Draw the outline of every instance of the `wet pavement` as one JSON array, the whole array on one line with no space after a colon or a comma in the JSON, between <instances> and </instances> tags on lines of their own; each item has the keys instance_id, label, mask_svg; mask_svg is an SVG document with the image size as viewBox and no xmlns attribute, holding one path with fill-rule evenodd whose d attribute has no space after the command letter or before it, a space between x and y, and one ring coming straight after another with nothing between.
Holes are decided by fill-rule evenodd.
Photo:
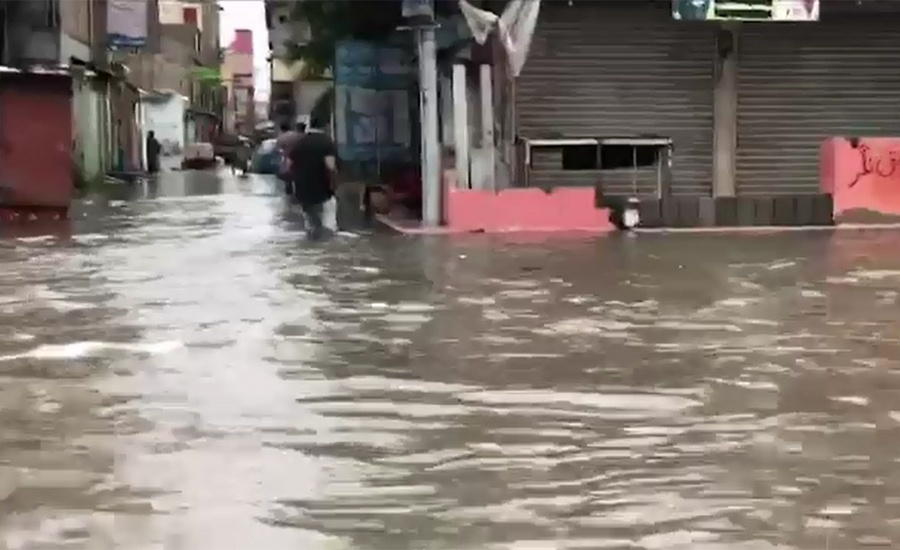
<instances>
[{"instance_id":1,"label":"wet pavement","mask_svg":"<svg viewBox=\"0 0 900 550\"><path fill-rule=\"evenodd\" d=\"M89 206L68 232L0 239L0 549L246 550L333 549L847 550L900 547L900 373L899 232L796 233L773 235L646 235L607 238L474 236L427 240L355 231L324 243L308 244L269 182L173 174L142 191L145 199Z\"/></svg>"}]
</instances>

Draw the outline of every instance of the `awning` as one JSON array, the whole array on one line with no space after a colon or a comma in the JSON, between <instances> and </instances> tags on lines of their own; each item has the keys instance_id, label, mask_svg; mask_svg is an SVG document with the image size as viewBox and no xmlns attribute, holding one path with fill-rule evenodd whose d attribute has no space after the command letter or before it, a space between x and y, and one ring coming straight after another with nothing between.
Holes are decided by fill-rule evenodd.
<instances>
[{"instance_id":1,"label":"awning","mask_svg":"<svg viewBox=\"0 0 900 550\"><path fill-rule=\"evenodd\" d=\"M220 116L211 111L201 109L193 108L189 108L185 110L187 116L198 116L212 118L216 120L220 120Z\"/></svg>"}]
</instances>

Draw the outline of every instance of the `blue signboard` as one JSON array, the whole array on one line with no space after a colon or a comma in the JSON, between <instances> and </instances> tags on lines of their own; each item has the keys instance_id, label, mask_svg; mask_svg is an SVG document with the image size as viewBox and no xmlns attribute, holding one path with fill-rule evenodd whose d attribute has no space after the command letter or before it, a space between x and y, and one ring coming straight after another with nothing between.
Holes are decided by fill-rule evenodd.
<instances>
[{"instance_id":1,"label":"blue signboard","mask_svg":"<svg viewBox=\"0 0 900 550\"><path fill-rule=\"evenodd\" d=\"M403 49L380 46L360 41L347 41L339 44L336 49L336 58L334 67L336 140L340 159L347 161L367 161L409 158L411 141L410 90L413 75L409 55Z\"/></svg>"}]
</instances>

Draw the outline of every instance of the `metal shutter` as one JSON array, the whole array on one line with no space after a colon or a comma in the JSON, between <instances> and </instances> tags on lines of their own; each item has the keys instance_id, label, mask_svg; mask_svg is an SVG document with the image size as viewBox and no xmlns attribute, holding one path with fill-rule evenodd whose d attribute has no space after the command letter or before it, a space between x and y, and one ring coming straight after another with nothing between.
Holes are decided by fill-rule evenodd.
<instances>
[{"instance_id":1,"label":"metal shutter","mask_svg":"<svg viewBox=\"0 0 900 550\"><path fill-rule=\"evenodd\" d=\"M613 1L591 2L544 2L526 66L516 84L517 135L528 138L577 137L628 137L644 134L662 135L674 139L672 177L674 194L710 195L712 177L714 60L716 27L711 24L673 21L670 2ZM562 171L560 152L536 151L531 185L591 185L601 178L607 191L614 194L631 193L631 170L599 171ZM656 171L641 170L640 187L642 194L652 194L656 187Z\"/></svg>"},{"instance_id":2,"label":"metal shutter","mask_svg":"<svg viewBox=\"0 0 900 550\"><path fill-rule=\"evenodd\" d=\"M737 191L743 195L770 195L794 193L813 193L818 191L819 147L828 136L859 136L900 135L900 15L891 12L877 15L847 14L817 23L796 23L746 24L742 27L739 52L737 166Z\"/></svg>"}]
</instances>

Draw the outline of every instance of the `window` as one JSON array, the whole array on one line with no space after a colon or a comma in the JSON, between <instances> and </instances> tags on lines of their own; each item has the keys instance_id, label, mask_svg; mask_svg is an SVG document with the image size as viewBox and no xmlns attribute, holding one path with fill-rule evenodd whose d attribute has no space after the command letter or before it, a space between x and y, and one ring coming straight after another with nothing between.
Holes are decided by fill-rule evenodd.
<instances>
[{"instance_id":1,"label":"window","mask_svg":"<svg viewBox=\"0 0 900 550\"><path fill-rule=\"evenodd\" d=\"M193 7L182 7L183 17L183 24L189 25L198 26L198 12L197 8Z\"/></svg>"},{"instance_id":2,"label":"window","mask_svg":"<svg viewBox=\"0 0 900 550\"><path fill-rule=\"evenodd\" d=\"M623 169L629 169L654 166L658 163L659 147L652 145L605 145L600 147L600 169L604 170Z\"/></svg>"},{"instance_id":3,"label":"window","mask_svg":"<svg viewBox=\"0 0 900 550\"><path fill-rule=\"evenodd\" d=\"M563 170L596 170L598 166L598 147L595 145L570 145L561 147L562 157L562 164Z\"/></svg>"}]
</instances>

